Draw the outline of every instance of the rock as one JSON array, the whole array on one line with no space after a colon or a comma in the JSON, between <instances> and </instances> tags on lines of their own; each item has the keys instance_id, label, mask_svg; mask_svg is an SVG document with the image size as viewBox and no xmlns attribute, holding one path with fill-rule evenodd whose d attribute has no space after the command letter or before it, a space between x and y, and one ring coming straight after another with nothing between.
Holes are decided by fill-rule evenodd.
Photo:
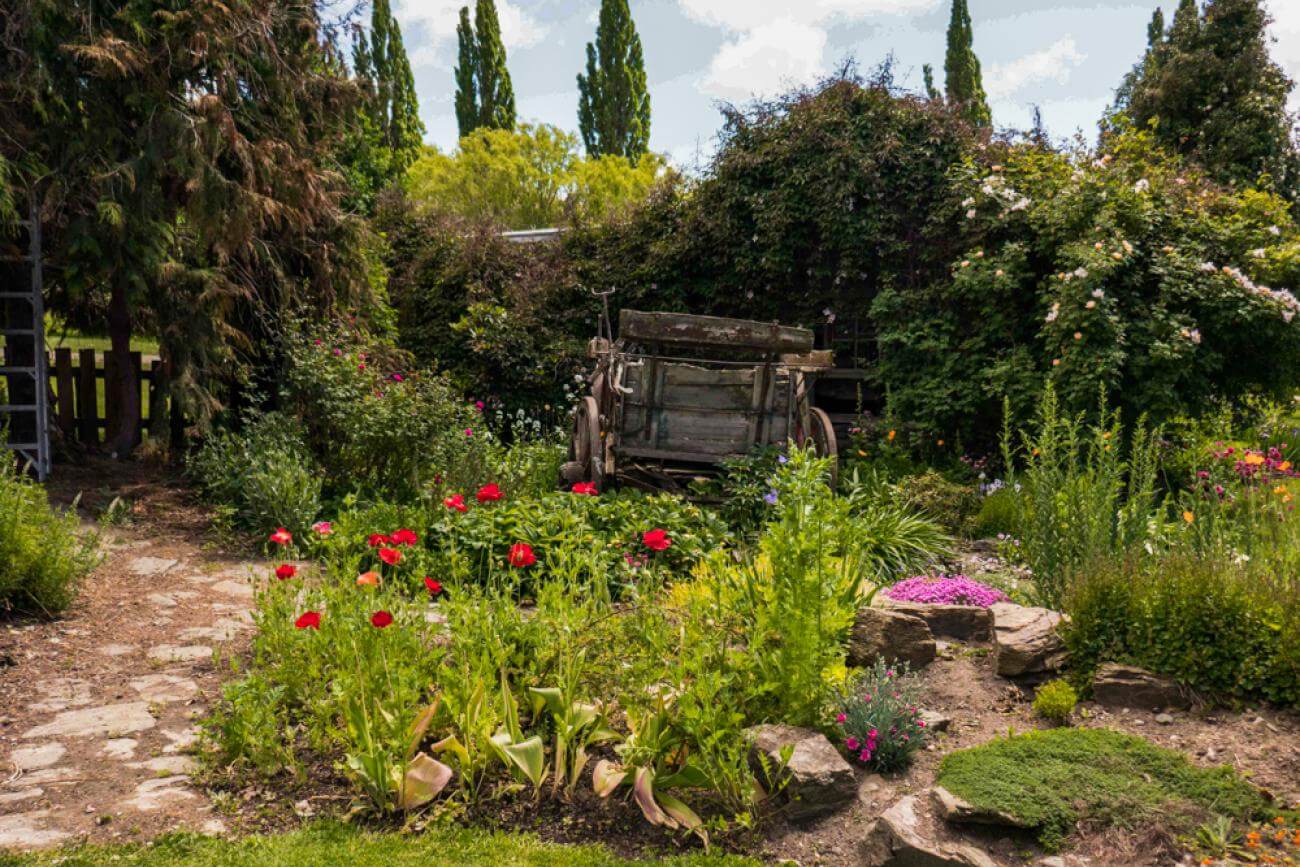
<instances>
[{"instance_id":1,"label":"rock","mask_svg":"<svg viewBox=\"0 0 1300 867\"><path fill-rule=\"evenodd\" d=\"M931 791L931 797L939 813L944 820L956 824L975 824L1022 829L1033 827L1014 816L997 810L978 807L957 796L942 786L935 786Z\"/></svg>"},{"instance_id":2,"label":"rock","mask_svg":"<svg viewBox=\"0 0 1300 867\"><path fill-rule=\"evenodd\" d=\"M10 755L10 761L20 770L29 771L53 766L62 758L66 751L63 745L55 742L41 745L16 748Z\"/></svg>"},{"instance_id":3,"label":"rock","mask_svg":"<svg viewBox=\"0 0 1300 867\"><path fill-rule=\"evenodd\" d=\"M121 806L143 812L151 812L182 799L191 799L198 797L186 787L188 778L182 774L151 779L138 784L132 797L121 802Z\"/></svg>"},{"instance_id":4,"label":"rock","mask_svg":"<svg viewBox=\"0 0 1300 867\"><path fill-rule=\"evenodd\" d=\"M989 607L993 620L996 667L997 674L1007 677L1015 677L1056 671L1065 663L1068 654L1057 631L1063 615L1048 609L1022 606L1011 603L999 603Z\"/></svg>"},{"instance_id":5,"label":"rock","mask_svg":"<svg viewBox=\"0 0 1300 867\"><path fill-rule=\"evenodd\" d=\"M938 712L922 709L919 715L926 728L932 732L945 732L949 730L952 722L951 718Z\"/></svg>"},{"instance_id":6,"label":"rock","mask_svg":"<svg viewBox=\"0 0 1300 867\"><path fill-rule=\"evenodd\" d=\"M963 605L922 603L896 600L885 598L882 604L884 608L918 616L926 622L932 634L964 642L981 642L989 640L992 634L992 616L987 608Z\"/></svg>"},{"instance_id":7,"label":"rock","mask_svg":"<svg viewBox=\"0 0 1300 867\"><path fill-rule=\"evenodd\" d=\"M144 556L133 559L128 565L128 569L134 574L141 577L153 577L161 575L177 565L179 561L175 559L170 559Z\"/></svg>"},{"instance_id":8,"label":"rock","mask_svg":"<svg viewBox=\"0 0 1300 867\"><path fill-rule=\"evenodd\" d=\"M194 697L198 691L197 685L190 679L166 673L160 673L141 676L130 680L130 686L145 700L152 703L162 703L184 701Z\"/></svg>"},{"instance_id":9,"label":"rock","mask_svg":"<svg viewBox=\"0 0 1300 867\"><path fill-rule=\"evenodd\" d=\"M251 600L254 595L254 589L249 583L232 580L224 580L212 585L212 590L237 598Z\"/></svg>"},{"instance_id":10,"label":"rock","mask_svg":"<svg viewBox=\"0 0 1300 867\"><path fill-rule=\"evenodd\" d=\"M138 762L129 763L130 767L152 771L156 774L163 774L171 776L192 773L197 767L197 762L190 756L176 755L158 757Z\"/></svg>"},{"instance_id":11,"label":"rock","mask_svg":"<svg viewBox=\"0 0 1300 867\"><path fill-rule=\"evenodd\" d=\"M33 728L24 734L23 738L43 738L63 736L89 736L136 732L151 728L156 724L146 702L129 702L119 704L66 711L57 715L52 722Z\"/></svg>"},{"instance_id":12,"label":"rock","mask_svg":"<svg viewBox=\"0 0 1300 867\"><path fill-rule=\"evenodd\" d=\"M106 741L100 751L100 755L119 760L125 760L133 757L138 741L131 738L117 738Z\"/></svg>"},{"instance_id":13,"label":"rock","mask_svg":"<svg viewBox=\"0 0 1300 867\"><path fill-rule=\"evenodd\" d=\"M744 731L755 751L766 755L774 768L779 766L783 749L788 746L793 748L784 770L787 783L782 793L790 800L789 818L798 821L829 813L853 801L858 790L854 771L824 735L815 731L792 726L772 724L755 726Z\"/></svg>"},{"instance_id":14,"label":"rock","mask_svg":"<svg viewBox=\"0 0 1300 867\"><path fill-rule=\"evenodd\" d=\"M1172 679L1132 666L1111 663L1102 666L1095 676L1093 684L1093 696L1096 703L1108 706L1135 707L1150 710L1185 709L1191 705L1189 694Z\"/></svg>"},{"instance_id":15,"label":"rock","mask_svg":"<svg viewBox=\"0 0 1300 867\"><path fill-rule=\"evenodd\" d=\"M48 846L66 839L71 836L68 832L49 828L45 825L51 816L50 810L38 810L25 813L19 813L0 817L0 849L9 847L24 848L34 848Z\"/></svg>"},{"instance_id":16,"label":"rock","mask_svg":"<svg viewBox=\"0 0 1300 867\"><path fill-rule=\"evenodd\" d=\"M1155 722L1162 725L1168 725L1174 722L1173 716L1167 713L1160 713L1155 716Z\"/></svg>"},{"instance_id":17,"label":"rock","mask_svg":"<svg viewBox=\"0 0 1300 867\"><path fill-rule=\"evenodd\" d=\"M898 801L868 826L866 834L859 846L859 863L868 867L997 867L996 862L986 854L972 846L943 844L930 839L925 835L918 810L918 796L912 795Z\"/></svg>"},{"instance_id":18,"label":"rock","mask_svg":"<svg viewBox=\"0 0 1300 867\"><path fill-rule=\"evenodd\" d=\"M150 659L164 663L193 662L205 659L212 659L212 647L200 645L177 645L163 644L149 649L147 654Z\"/></svg>"},{"instance_id":19,"label":"rock","mask_svg":"<svg viewBox=\"0 0 1300 867\"><path fill-rule=\"evenodd\" d=\"M921 617L899 611L871 607L858 610L848 643L848 665L866 668L882 658L887 662L905 661L913 669L924 667L936 658L936 645L929 627Z\"/></svg>"}]
</instances>

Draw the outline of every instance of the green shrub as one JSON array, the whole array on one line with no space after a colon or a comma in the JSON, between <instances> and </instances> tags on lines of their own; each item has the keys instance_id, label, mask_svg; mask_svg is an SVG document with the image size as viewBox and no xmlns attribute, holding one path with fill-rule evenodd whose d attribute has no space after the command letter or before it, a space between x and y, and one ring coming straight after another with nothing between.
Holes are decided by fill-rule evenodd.
<instances>
[{"instance_id":1,"label":"green shrub","mask_svg":"<svg viewBox=\"0 0 1300 867\"><path fill-rule=\"evenodd\" d=\"M80 582L98 564L97 539L93 533L82 532L74 509L63 513L50 508L44 489L19 471L8 453L0 453L0 611L15 610L50 615L66 609L75 598Z\"/></svg>"},{"instance_id":2,"label":"green shrub","mask_svg":"<svg viewBox=\"0 0 1300 867\"><path fill-rule=\"evenodd\" d=\"M722 474L718 479L695 483L695 492L717 502L716 511L734 531L746 536L754 535L773 514L774 477L783 451L772 446L744 456L726 459L721 464Z\"/></svg>"},{"instance_id":3,"label":"green shrub","mask_svg":"<svg viewBox=\"0 0 1300 867\"><path fill-rule=\"evenodd\" d=\"M1064 723L1069 721L1077 703L1077 694L1068 682L1058 679L1042 685L1036 690L1032 708L1038 716L1053 722Z\"/></svg>"},{"instance_id":4,"label":"green shrub","mask_svg":"<svg viewBox=\"0 0 1300 867\"><path fill-rule=\"evenodd\" d=\"M1065 599L1064 609L1071 617L1062 630L1074 664L1084 678L1105 660L1133 662L1213 695L1268 700L1286 706L1300 707L1300 648L1294 634L1294 583L1289 577L1275 584L1248 563L1177 553L1157 558L1139 558L1101 565L1079 576Z\"/></svg>"},{"instance_id":5,"label":"green shrub","mask_svg":"<svg viewBox=\"0 0 1300 867\"><path fill-rule=\"evenodd\" d=\"M841 744L851 760L877 771L890 772L901 770L910 764L915 753L925 745L929 733L919 711L920 685L903 664L896 670L878 659L875 664L851 679L839 697L834 724L835 731L842 736Z\"/></svg>"},{"instance_id":6,"label":"green shrub","mask_svg":"<svg viewBox=\"0 0 1300 867\"><path fill-rule=\"evenodd\" d=\"M987 494L980 503L978 512L973 522L972 535L976 538L988 538L998 536L1013 536L1016 529L1017 494L1015 490L1002 487Z\"/></svg>"},{"instance_id":7,"label":"green shrub","mask_svg":"<svg viewBox=\"0 0 1300 867\"><path fill-rule=\"evenodd\" d=\"M186 469L207 497L232 509L235 523L245 529L268 532L277 527L285 527L296 535L302 535L315 519L321 507L322 479L294 420L281 413L268 413L260 417L247 419L241 431L216 433L189 456Z\"/></svg>"},{"instance_id":8,"label":"green shrub","mask_svg":"<svg viewBox=\"0 0 1300 867\"><path fill-rule=\"evenodd\" d=\"M1079 822L1094 827L1116 825L1130 827L1140 821L1157 820L1176 832L1190 831L1207 812L1245 821L1262 813L1268 802L1230 767L1198 768L1179 752L1160 748L1141 738L1105 729L1059 728L999 738L984 745L951 753L943 759L935 782L979 808L1009 814L1036 832L1042 845L1050 851L1059 850Z\"/></svg>"},{"instance_id":9,"label":"green shrub","mask_svg":"<svg viewBox=\"0 0 1300 867\"><path fill-rule=\"evenodd\" d=\"M976 487L951 481L940 473L932 470L923 473L904 476L895 483L898 500L906 507L937 522L949 532L955 534L967 534L971 531L974 520L980 512L982 502Z\"/></svg>"}]
</instances>

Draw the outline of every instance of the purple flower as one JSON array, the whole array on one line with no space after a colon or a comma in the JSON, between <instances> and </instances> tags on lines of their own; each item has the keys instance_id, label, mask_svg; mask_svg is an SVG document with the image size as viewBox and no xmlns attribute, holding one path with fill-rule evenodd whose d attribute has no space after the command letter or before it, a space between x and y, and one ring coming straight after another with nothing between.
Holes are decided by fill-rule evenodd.
<instances>
[{"instance_id":1,"label":"purple flower","mask_svg":"<svg viewBox=\"0 0 1300 867\"><path fill-rule=\"evenodd\" d=\"M775 505L778 501L778 492L775 490L770 490L763 498L768 505Z\"/></svg>"},{"instance_id":2,"label":"purple flower","mask_svg":"<svg viewBox=\"0 0 1300 867\"><path fill-rule=\"evenodd\" d=\"M1002 591L973 580L963 575L941 575L916 576L895 584L886 591L886 597L900 601L935 604L952 604L986 608L996 603L1007 601L1008 597Z\"/></svg>"}]
</instances>

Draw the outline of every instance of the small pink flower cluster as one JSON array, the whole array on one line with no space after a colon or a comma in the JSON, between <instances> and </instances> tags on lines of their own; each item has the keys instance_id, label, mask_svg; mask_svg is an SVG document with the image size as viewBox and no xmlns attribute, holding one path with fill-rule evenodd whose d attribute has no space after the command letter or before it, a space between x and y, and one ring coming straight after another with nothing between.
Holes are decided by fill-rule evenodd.
<instances>
[{"instance_id":1,"label":"small pink flower cluster","mask_svg":"<svg viewBox=\"0 0 1300 867\"><path fill-rule=\"evenodd\" d=\"M1008 597L1003 592L962 575L940 575L915 576L898 583L888 589L885 595L894 600L920 603L962 605L986 608L996 603L1008 601Z\"/></svg>"},{"instance_id":2,"label":"small pink flower cluster","mask_svg":"<svg viewBox=\"0 0 1300 867\"><path fill-rule=\"evenodd\" d=\"M870 729L864 741L859 741L857 737L849 736L845 741L845 747L850 754L856 754L858 759L865 763L870 761L877 746L878 733L877 729Z\"/></svg>"}]
</instances>

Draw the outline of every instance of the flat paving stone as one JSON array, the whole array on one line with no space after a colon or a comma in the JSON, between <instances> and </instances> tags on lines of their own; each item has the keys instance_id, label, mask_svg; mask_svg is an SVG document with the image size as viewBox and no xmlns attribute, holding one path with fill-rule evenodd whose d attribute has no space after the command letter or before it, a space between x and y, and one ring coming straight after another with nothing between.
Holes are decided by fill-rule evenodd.
<instances>
[{"instance_id":1,"label":"flat paving stone","mask_svg":"<svg viewBox=\"0 0 1300 867\"><path fill-rule=\"evenodd\" d=\"M231 640L246 628L246 624L241 621L228 618L220 618L210 626L191 627L181 631L179 635L180 639L185 641L202 640L209 640L219 642L227 642Z\"/></svg>"},{"instance_id":2,"label":"flat paving stone","mask_svg":"<svg viewBox=\"0 0 1300 867\"><path fill-rule=\"evenodd\" d=\"M189 756L176 755L158 757L139 762L128 763L130 767L144 769L159 773L163 773L171 775L188 775L197 768L197 762Z\"/></svg>"},{"instance_id":3,"label":"flat paving stone","mask_svg":"<svg viewBox=\"0 0 1300 867\"><path fill-rule=\"evenodd\" d=\"M130 680L130 686L144 699L152 703L162 703L188 700L198 693L198 688L194 681L182 676L164 673L141 676Z\"/></svg>"},{"instance_id":4,"label":"flat paving stone","mask_svg":"<svg viewBox=\"0 0 1300 867\"><path fill-rule=\"evenodd\" d=\"M122 802L122 806L142 812L150 812L158 809L168 802L180 799L190 799L198 796L187 788L188 777L181 775L171 776L144 781L137 786L133 795Z\"/></svg>"},{"instance_id":5,"label":"flat paving stone","mask_svg":"<svg viewBox=\"0 0 1300 867\"><path fill-rule=\"evenodd\" d=\"M65 711L57 715L52 722L36 727L23 734L24 739L66 736L98 736L130 733L153 728L156 722L150 713L146 702L129 702L117 704Z\"/></svg>"},{"instance_id":6,"label":"flat paving stone","mask_svg":"<svg viewBox=\"0 0 1300 867\"><path fill-rule=\"evenodd\" d=\"M254 593L252 586L247 583L228 579L219 582L212 585L212 590L237 598L252 600Z\"/></svg>"},{"instance_id":7,"label":"flat paving stone","mask_svg":"<svg viewBox=\"0 0 1300 867\"><path fill-rule=\"evenodd\" d=\"M163 749L163 753L168 754L178 753L187 751L198 742L199 731L195 726L178 731L163 729L159 732L170 742Z\"/></svg>"},{"instance_id":8,"label":"flat paving stone","mask_svg":"<svg viewBox=\"0 0 1300 867\"><path fill-rule=\"evenodd\" d=\"M35 691L42 698L30 705L31 709L44 712L62 711L72 707L84 706L94 702L90 683L74 678L58 678L36 684Z\"/></svg>"},{"instance_id":9,"label":"flat paving stone","mask_svg":"<svg viewBox=\"0 0 1300 867\"><path fill-rule=\"evenodd\" d=\"M52 845L66 839L71 835L67 832L45 827L46 821L50 814L50 810L40 810L0 817L0 847L12 847L37 848Z\"/></svg>"},{"instance_id":10,"label":"flat paving stone","mask_svg":"<svg viewBox=\"0 0 1300 867\"><path fill-rule=\"evenodd\" d=\"M113 759L122 760L133 758L138 741L131 738L117 738L106 741L99 754Z\"/></svg>"},{"instance_id":11,"label":"flat paving stone","mask_svg":"<svg viewBox=\"0 0 1300 867\"><path fill-rule=\"evenodd\" d=\"M147 556L143 556L131 559L127 568L134 574L141 577L155 577L163 574L178 565L180 560Z\"/></svg>"},{"instance_id":12,"label":"flat paving stone","mask_svg":"<svg viewBox=\"0 0 1300 867\"><path fill-rule=\"evenodd\" d=\"M28 788L13 792L0 793L0 805L19 803L24 801L31 800L41 797L44 793L43 789L39 788Z\"/></svg>"},{"instance_id":13,"label":"flat paving stone","mask_svg":"<svg viewBox=\"0 0 1300 867\"><path fill-rule=\"evenodd\" d=\"M132 653L137 649L135 645L119 644L108 644L97 649L99 653L106 656L115 657L126 655Z\"/></svg>"},{"instance_id":14,"label":"flat paving stone","mask_svg":"<svg viewBox=\"0 0 1300 867\"><path fill-rule=\"evenodd\" d=\"M66 748L62 744L55 742L51 743L17 748L10 754L10 760L19 770L29 771L49 767L56 764L66 752Z\"/></svg>"},{"instance_id":15,"label":"flat paving stone","mask_svg":"<svg viewBox=\"0 0 1300 867\"><path fill-rule=\"evenodd\" d=\"M40 769L25 773L16 781L14 785L25 786L48 785L62 783L78 782L86 778L86 774L77 768L67 767L54 767Z\"/></svg>"},{"instance_id":16,"label":"flat paving stone","mask_svg":"<svg viewBox=\"0 0 1300 867\"><path fill-rule=\"evenodd\" d=\"M192 662L204 659L210 659L212 655L212 647L197 645L161 645L150 648L147 655L151 659L165 663Z\"/></svg>"}]
</instances>

